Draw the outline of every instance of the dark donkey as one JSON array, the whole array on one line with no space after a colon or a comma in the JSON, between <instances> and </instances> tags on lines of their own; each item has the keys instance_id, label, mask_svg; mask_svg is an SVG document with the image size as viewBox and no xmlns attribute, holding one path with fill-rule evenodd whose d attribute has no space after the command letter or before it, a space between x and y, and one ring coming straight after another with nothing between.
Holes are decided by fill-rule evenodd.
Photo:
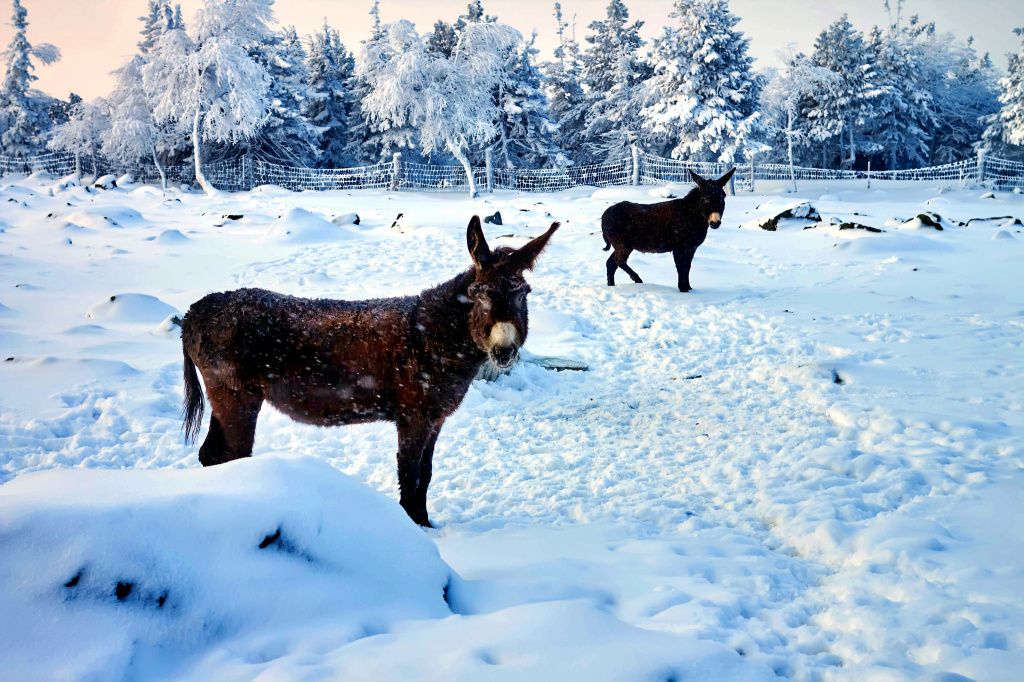
<instances>
[{"instance_id":1,"label":"dark donkey","mask_svg":"<svg viewBox=\"0 0 1024 682\"><path fill-rule=\"evenodd\" d=\"M522 274L531 268L560 224L554 222L547 232L518 249L488 247L477 216L468 225L467 239L474 266L451 280L414 296L360 301L297 298L258 289L245 289L208 295L191 306L182 323L185 389L184 426L187 440L193 443L202 422L203 398L195 367L201 371L212 408L209 432L198 456L204 467L251 455L258 413L264 400L300 422L323 426L383 421L396 422L398 437L397 467L401 506L416 523L430 527L426 504L435 444L445 419L458 408L469 386L487 357L504 369L513 363L528 333L527 295L530 289Z\"/></svg>"},{"instance_id":2,"label":"dark donkey","mask_svg":"<svg viewBox=\"0 0 1024 682\"><path fill-rule=\"evenodd\" d=\"M643 283L640 277L626 262L634 250L646 253L659 253L672 252L678 274L678 289L683 292L691 291L689 272L696 249L705 241L709 225L715 229L719 228L725 205L725 188L735 171L734 167L718 180L707 180L691 171L690 174L697 186L683 198L652 204L639 204L631 202L620 202L608 208L602 216L602 232L605 242L604 251L614 248L606 263L608 285L613 287L616 269L621 268L637 283Z\"/></svg>"}]
</instances>

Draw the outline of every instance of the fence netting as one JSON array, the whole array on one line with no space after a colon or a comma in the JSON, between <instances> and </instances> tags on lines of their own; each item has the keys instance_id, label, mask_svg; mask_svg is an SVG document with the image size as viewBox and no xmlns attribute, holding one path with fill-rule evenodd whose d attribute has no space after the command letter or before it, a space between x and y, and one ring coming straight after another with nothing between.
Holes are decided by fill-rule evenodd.
<instances>
[{"instance_id":1,"label":"fence netting","mask_svg":"<svg viewBox=\"0 0 1024 682\"><path fill-rule=\"evenodd\" d=\"M202 164L205 177L218 189L233 191L248 190L261 185L275 185L291 190L383 189L445 192L468 191L469 185L464 167L406 162L396 155L395 159L361 167L335 169L288 166L250 156ZM640 151L629 158L597 164L551 169L471 168L478 190L510 190L528 192L550 192L585 186L598 187L640 184L690 183L690 170L706 177L720 177L734 164L670 159ZM929 181L951 184L975 183L1002 190L1024 187L1024 163L991 156L982 156L957 162L923 168L880 171L797 167L774 163L736 163L735 189L751 190L761 181L857 180L862 181ZM0 175L42 172L62 178L76 172L75 155L63 152L50 152L30 157L19 157L0 154ZM142 163L126 166L94 155L79 158L83 174L130 173L136 182L157 184L162 179L154 163ZM193 163L165 166L162 171L170 184L196 186Z\"/></svg>"}]
</instances>

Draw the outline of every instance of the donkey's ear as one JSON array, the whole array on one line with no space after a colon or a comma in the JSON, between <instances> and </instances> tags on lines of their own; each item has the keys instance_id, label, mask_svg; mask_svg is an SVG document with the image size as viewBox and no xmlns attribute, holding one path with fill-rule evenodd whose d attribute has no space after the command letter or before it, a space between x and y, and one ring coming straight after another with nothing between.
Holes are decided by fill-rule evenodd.
<instances>
[{"instance_id":1,"label":"donkey's ear","mask_svg":"<svg viewBox=\"0 0 1024 682\"><path fill-rule=\"evenodd\" d=\"M518 270L532 270L537 258L544 249L551 237L560 226L558 221L552 223L549 229L543 234L533 239L525 245L514 252L510 256L510 261Z\"/></svg>"},{"instance_id":2,"label":"donkey's ear","mask_svg":"<svg viewBox=\"0 0 1024 682\"><path fill-rule=\"evenodd\" d=\"M689 170L689 174L694 183L700 187L705 187L708 181L704 178L692 170Z\"/></svg>"},{"instance_id":3,"label":"donkey's ear","mask_svg":"<svg viewBox=\"0 0 1024 682\"><path fill-rule=\"evenodd\" d=\"M729 182L737 169L734 167L716 181L719 186L724 188Z\"/></svg>"},{"instance_id":4,"label":"donkey's ear","mask_svg":"<svg viewBox=\"0 0 1024 682\"><path fill-rule=\"evenodd\" d=\"M493 256L491 250L486 241L482 228L480 218L474 214L468 225L467 232L467 244L469 252L474 262L478 269L482 269L486 267L491 263Z\"/></svg>"}]
</instances>

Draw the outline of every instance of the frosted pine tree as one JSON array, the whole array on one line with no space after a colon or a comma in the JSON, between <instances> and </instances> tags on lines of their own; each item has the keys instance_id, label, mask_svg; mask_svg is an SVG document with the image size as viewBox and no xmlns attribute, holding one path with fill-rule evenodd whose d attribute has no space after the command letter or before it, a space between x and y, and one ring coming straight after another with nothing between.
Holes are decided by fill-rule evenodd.
<instances>
[{"instance_id":1,"label":"frosted pine tree","mask_svg":"<svg viewBox=\"0 0 1024 682\"><path fill-rule=\"evenodd\" d=\"M355 60L342 43L337 31L325 22L321 29L311 37L307 64L309 100L306 112L307 117L320 130L320 166L330 168L345 167L353 163L350 147L350 128L355 117L351 89Z\"/></svg>"},{"instance_id":2,"label":"frosted pine tree","mask_svg":"<svg viewBox=\"0 0 1024 682\"><path fill-rule=\"evenodd\" d=\"M837 85L837 77L830 70L814 65L803 53L795 54L791 52L782 55L785 63L784 69L777 72L770 78L761 96L761 107L766 129L782 142L774 147L784 149L793 191L797 191L797 187L794 168L798 150L812 143L806 127L802 125L800 103L805 97L822 94L827 90Z\"/></svg>"},{"instance_id":3,"label":"frosted pine tree","mask_svg":"<svg viewBox=\"0 0 1024 682\"><path fill-rule=\"evenodd\" d=\"M647 95L651 104L642 110L644 126L660 150L673 158L733 162L743 150L752 144L750 139L759 115L757 111L760 83L752 71L753 60L748 54L749 39L734 27L740 20L729 11L727 0L676 0L671 16L677 22L654 41L653 54L655 73L647 85Z\"/></svg>"},{"instance_id":4,"label":"frosted pine tree","mask_svg":"<svg viewBox=\"0 0 1024 682\"><path fill-rule=\"evenodd\" d=\"M829 166L839 164L848 167L854 164L859 149L871 144L863 135L865 127L875 114L874 103L884 92L876 74L872 55L862 33L856 30L845 15L822 31L816 40L812 60L815 65L830 69L839 79L837 86L805 102L805 114L810 121L809 131L820 144L822 165ZM868 147L869 152L878 151Z\"/></svg>"},{"instance_id":5,"label":"frosted pine tree","mask_svg":"<svg viewBox=\"0 0 1024 682\"><path fill-rule=\"evenodd\" d=\"M1005 76L999 80L1000 93L998 99L1001 107L997 113L990 116L986 121L988 125L984 133L983 148L991 152L1014 159L1024 159L1024 41L1020 50L1015 54L1010 54L1008 68ZM1016 28L1013 32L1024 40L1024 28Z\"/></svg>"},{"instance_id":6,"label":"frosted pine tree","mask_svg":"<svg viewBox=\"0 0 1024 682\"><path fill-rule=\"evenodd\" d=\"M379 49L381 62L372 64L366 64L365 68L356 70L349 84L349 89L352 94L351 99L349 137L347 148L347 155L360 163L374 164L382 160L390 158L392 154L416 147L416 131L409 123L399 124L392 119L385 123L365 113L362 103L371 95L373 88L370 81L377 69L385 67L384 61L391 52L386 49ZM370 10L371 20L371 32L369 41L379 45L385 40L385 31L380 18L379 0L374 0Z\"/></svg>"},{"instance_id":7,"label":"frosted pine tree","mask_svg":"<svg viewBox=\"0 0 1024 682\"><path fill-rule=\"evenodd\" d=\"M933 92L934 108L936 122L931 144L931 164L945 164L969 158L973 153L973 147L982 137L985 127L985 119L998 110L995 70L987 53L979 57L973 46L973 38L962 44L953 40L951 36L942 36L931 43L948 68L940 71L938 62L929 70L940 77ZM939 50L942 45L947 50Z\"/></svg>"},{"instance_id":8,"label":"frosted pine tree","mask_svg":"<svg viewBox=\"0 0 1024 682\"><path fill-rule=\"evenodd\" d=\"M442 54L446 57L451 57L457 42L457 34L454 26L442 20L437 20L434 25L433 31L428 40L427 45L429 51Z\"/></svg>"},{"instance_id":9,"label":"frosted pine tree","mask_svg":"<svg viewBox=\"0 0 1024 682\"><path fill-rule=\"evenodd\" d=\"M251 56L250 49L270 38L271 0L207 0L193 20L192 35L178 28L165 32L158 41L143 71L144 85L154 96L154 114L157 122L176 122L190 126L196 181L208 194L215 190L202 171L204 143L227 144L244 142L256 134L264 122L268 109L269 76L266 69Z\"/></svg>"},{"instance_id":10,"label":"frosted pine tree","mask_svg":"<svg viewBox=\"0 0 1024 682\"><path fill-rule=\"evenodd\" d=\"M270 35L251 51L253 59L265 69L270 79L268 115L257 133L248 142L248 147L259 156L268 157L286 165L309 166L320 156L320 132L307 116L306 112L310 99L308 87L307 55L294 27L287 27L280 33Z\"/></svg>"},{"instance_id":11,"label":"frosted pine tree","mask_svg":"<svg viewBox=\"0 0 1024 682\"><path fill-rule=\"evenodd\" d=\"M498 22L469 24L460 33L458 43L450 59L430 51L411 23L406 20L387 25L381 37L365 42L356 72L370 86L369 94L362 104L365 115L382 130L409 128L417 130L420 151L427 156L437 151L451 154L464 168L471 197L478 194L468 154L472 146L484 144L495 137L498 114L493 94L502 78L507 55L522 38L516 30Z\"/></svg>"},{"instance_id":12,"label":"frosted pine tree","mask_svg":"<svg viewBox=\"0 0 1024 682\"><path fill-rule=\"evenodd\" d=\"M534 61L538 52L535 46L536 32L529 41L512 51L496 93L498 112L497 126L499 135L493 145L498 162L508 168L535 168L545 166L560 166L565 164L565 160L553 138L555 127L549 116L547 99L541 88L542 76Z\"/></svg>"},{"instance_id":13,"label":"frosted pine tree","mask_svg":"<svg viewBox=\"0 0 1024 682\"><path fill-rule=\"evenodd\" d=\"M115 73L117 81L109 100L110 118L108 127L101 132L102 154L129 167L144 160L152 162L160 176L162 188L167 189L166 175L160 160L160 148L173 145L179 139L175 129L157 125L152 108L152 99L145 90L142 76L145 60L137 55Z\"/></svg>"},{"instance_id":14,"label":"frosted pine tree","mask_svg":"<svg viewBox=\"0 0 1024 682\"><path fill-rule=\"evenodd\" d=\"M631 145L639 141L641 124L638 114L641 84L650 76L650 69L638 53L644 43L639 34L643 21L629 22L629 12L622 0L609 0L605 19L590 23L591 34L585 38L589 44L583 62L583 78L587 91L586 114L581 155L588 163L628 157Z\"/></svg>"},{"instance_id":15,"label":"frosted pine tree","mask_svg":"<svg viewBox=\"0 0 1024 682\"><path fill-rule=\"evenodd\" d=\"M49 140L48 148L73 154L75 159L75 182L81 181L82 165L82 156L91 158L93 175L97 173L96 155L102 142L101 136L109 127L108 104L104 99L100 98L91 103L82 102L76 105L67 122L55 127Z\"/></svg>"},{"instance_id":16,"label":"frosted pine tree","mask_svg":"<svg viewBox=\"0 0 1024 682\"><path fill-rule=\"evenodd\" d=\"M932 94L927 85L928 74L917 39L920 34L929 31L929 27L919 27L915 16L906 30L893 25L885 35L876 27L871 34L868 48L874 55L874 66L878 96L872 100L872 116L866 123L866 135L884 159L886 169L918 167L926 164L930 155L930 132L935 125ZM875 149L861 149L870 154Z\"/></svg>"},{"instance_id":17,"label":"frosted pine tree","mask_svg":"<svg viewBox=\"0 0 1024 682\"><path fill-rule=\"evenodd\" d=\"M554 60L544 65L545 78L544 82L549 99L549 114L555 126L553 137L554 142L566 156L568 161L574 161L580 154L587 110L585 94L580 79L581 60L579 46L571 32L571 28L563 16L561 4L555 1L554 8L559 42L554 52Z\"/></svg>"},{"instance_id":18,"label":"frosted pine tree","mask_svg":"<svg viewBox=\"0 0 1024 682\"><path fill-rule=\"evenodd\" d=\"M141 32L142 37L138 43L139 52L144 55L151 51L164 31L175 28L175 16L169 0L149 0L147 14L138 18L144 23Z\"/></svg>"},{"instance_id":19,"label":"frosted pine tree","mask_svg":"<svg viewBox=\"0 0 1024 682\"><path fill-rule=\"evenodd\" d=\"M6 64L3 81L0 85L0 146L6 154L26 156L35 153L43 146L44 138L51 124L48 112L54 100L31 89L31 85L35 80L33 58L46 65L58 60L60 56L59 50L51 44L32 45L27 38L27 12L19 0L13 0L11 25L14 32L7 49L3 54Z\"/></svg>"}]
</instances>

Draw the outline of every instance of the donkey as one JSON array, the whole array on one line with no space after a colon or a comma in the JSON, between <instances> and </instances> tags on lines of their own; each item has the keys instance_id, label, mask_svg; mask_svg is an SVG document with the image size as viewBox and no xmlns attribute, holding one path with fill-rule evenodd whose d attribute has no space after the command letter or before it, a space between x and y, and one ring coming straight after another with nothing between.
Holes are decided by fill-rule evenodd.
<instances>
[{"instance_id":1,"label":"donkey","mask_svg":"<svg viewBox=\"0 0 1024 682\"><path fill-rule=\"evenodd\" d=\"M467 243L474 266L450 280L414 296L355 301L298 298L255 288L210 294L192 305L182 321L185 390L184 429L187 443L196 441L205 404L195 368L201 372L212 410L208 434L199 452L199 461L206 467L251 455L258 413L264 400L297 421L322 426L388 421L396 423L398 438L397 468L401 506L415 523L431 528L426 502L435 445L444 421L457 409L477 372L488 357L502 369L512 366L528 333L527 294L531 291L522 273L531 269L560 223L518 249L489 247L477 216L468 224Z\"/></svg>"},{"instance_id":2,"label":"donkey","mask_svg":"<svg viewBox=\"0 0 1024 682\"><path fill-rule=\"evenodd\" d=\"M707 180L690 170L690 175L697 186L682 198L648 205L629 202L620 202L608 208L602 215L602 232L605 243L604 251L614 248L606 263L608 286L615 286L614 276L617 269L621 268L637 283L643 283L640 277L626 262L634 250L646 253L659 253L672 252L678 275L678 287L681 292L691 291L689 272L696 249L705 241L709 224L714 230L720 226L725 204L724 188L735 172L734 168L717 180Z\"/></svg>"}]
</instances>

